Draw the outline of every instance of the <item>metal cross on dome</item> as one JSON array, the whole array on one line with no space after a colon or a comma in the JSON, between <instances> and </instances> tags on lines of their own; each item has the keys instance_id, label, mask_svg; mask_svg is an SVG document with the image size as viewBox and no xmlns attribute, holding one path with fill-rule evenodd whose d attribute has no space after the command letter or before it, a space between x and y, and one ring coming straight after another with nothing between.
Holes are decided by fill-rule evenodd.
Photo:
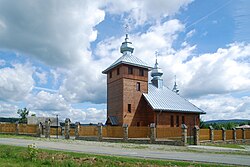
<instances>
[{"instance_id":1,"label":"metal cross on dome","mask_svg":"<svg viewBox=\"0 0 250 167\"><path fill-rule=\"evenodd\" d=\"M124 26L126 34L128 34L129 30L129 25L128 24L124 24L126 25Z\"/></svg>"},{"instance_id":2,"label":"metal cross on dome","mask_svg":"<svg viewBox=\"0 0 250 167\"><path fill-rule=\"evenodd\" d=\"M157 57L159 56L159 52L157 51L155 51L156 61L157 64Z\"/></svg>"}]
</instances>

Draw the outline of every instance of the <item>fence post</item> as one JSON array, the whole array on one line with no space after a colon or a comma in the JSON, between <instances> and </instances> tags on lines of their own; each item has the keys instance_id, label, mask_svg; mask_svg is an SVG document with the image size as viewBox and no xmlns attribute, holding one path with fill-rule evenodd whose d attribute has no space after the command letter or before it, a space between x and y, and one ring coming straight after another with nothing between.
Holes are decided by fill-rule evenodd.
<instances>
[{"instance_id":1,"label":"fence post","mask_svg":"<svg viewBox=\"0 0 250 167\"><path fill-rule=\"evenodd\" d=\"M123 124L122 128L123 126L123 141L126 142L128 141L128 124Z\"/></svg>"},{"instance_id":2,"label":"fence post","mask_svg":"<svg viewBox=\"0 0 250 167\"><path fill-rule=\"evenodd\" d=\"M211 142L214 142L214 128L211 126L209 126L210 132L210 138Z\"/></svg>"},{"instance_id":3,"label":"fence post","mask_svg":"<svg viewBox=\"0 0 250 167\"><path fill-rule=\"evenodd\" d=\"M102 123L98 123L97 127L98 125L98 141L102 141L102 135L103 137L102 132Z\"/></svg>"},{"instance_id":4,"label":"fence post","mask_svg":"<svg viewBox=\"0 0 250 167\"><path fill-rule=\"evenodd\" d=\"M184 147L187 143L187 126L184 124L181 125L182 131L182 144Z\"/></svg>"},{"instance_id":5,"label":"fence post","mask_svg":"<svg viewBox=\"0 0 250 167\"><path fill-rule=\"evenodd\" d=\"M70 139L70 124L71 122L69 118L66 118L65 121L65 139Z\"/></svg>"},{"instance_id":6,"label":"fence post","mask_svg":"<svg viewBox=\"0 0 250 167\"><path fill-rule=\"evenodd\" d=\"M199 136L199 132L200 128L198 126L194 126L194 145L200 145Z\"/></svg>"},{"instance_id":7,"label":"fence post","mask_svg":"<svg viewBox=\"0 0 250 167\"><path fill-rule=\"evenodd\" d=\"M50 121L51 123L50 119L46 118L45 123L45 138L50 138Z\"/></svg>"},{"instance_id":8,"label":"fence post","mask_svg":"<svg viewBox=\"0 0 250 167\"><path fill-rule=\"evenodd\" d=\"M154 143L156 139L156 128L155 123L151 123L150 126L150 143Z\"/></svg>"},{"instance_id":9,"label":"fence post","mask_svg":"<svg viewBox=\"0 0 250 167\"><path fill-rule=\"evenodd\" d=\"M236 144L237 137L236 132L236 128L232 128L233 132L233 139Z\"/></svg>"},{"instance_id":10,"label":"fence post","mask_svg":"<svg viewBox=\"0 0 250 167\"><path fill-rule=\"evenodd\" d=\"M19 122L17 120L15 130L15 134L18 135L19 133Z\"/></svg>"},{"instance_id":11,"label":"fence post","mask_svg":"<svg viewBox=\"0 0 250 167\"><path fill-rule=\"evenodd\" d=\"M78 139L79 137L80 126L80 122L76 122L75 125L75 139Z\"/></svg>"},{"instance_id":12,"label":"fence post","mask_svg":"<svg viewBox=\"0 0 250 167\"><path fill-rule=\"evenodd\" d=\"M245 132L245 128L242 128L242 142L245 142L246 136Z\"/></svg>"},{"instance_id":13,"label":"fence post","mask_svg":"<svg viewBox=\"0 0 250 167\"><path fill-rule=\"evenodd\" d=\"M226 139L226 129L223 127L221 128L222 132L222 139L225 143Z\"/></svg>"},{"instance_id":14,"label":"fence post","mask_svg":"<svg viewBox=\"0 0 250 167\"><path fill-rule=\"evenodd\" d=\"M41 137L41 132L40 123L38 123L37 126L36 131L36 135L37 137Z\"/></svg>"}]
</instances>

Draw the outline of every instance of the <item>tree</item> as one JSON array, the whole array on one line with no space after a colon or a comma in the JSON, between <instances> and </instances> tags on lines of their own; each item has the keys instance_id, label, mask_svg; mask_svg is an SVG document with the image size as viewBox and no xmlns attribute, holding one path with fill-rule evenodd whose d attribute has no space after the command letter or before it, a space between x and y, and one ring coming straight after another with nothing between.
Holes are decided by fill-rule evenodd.
<instances>
[{"instance_id":1,"label":"tree","mask_svg":"<svg viewBox=\"0 0 250 167\"><path fill-rule=\"evenodd\" d=\"M29 113L29 111L26 107L22 109L18 109L17 114L19 114L20 119L19 122L22 123L27 123L27 117Z\"/></svg>"}]
</instances>

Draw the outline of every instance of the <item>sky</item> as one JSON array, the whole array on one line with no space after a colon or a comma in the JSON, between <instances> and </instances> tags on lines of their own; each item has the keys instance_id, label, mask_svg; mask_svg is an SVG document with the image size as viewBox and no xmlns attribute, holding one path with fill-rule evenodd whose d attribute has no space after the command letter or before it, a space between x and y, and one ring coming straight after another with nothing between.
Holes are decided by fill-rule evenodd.
<instances>
[{"instance_id":1,"label":"sky","mask_svg":"<svg viewBox=\"0 0 250 167\"><path fill-rule=\"evenodd\" d=\"M26 107L30 110L30 115L55 117L58 113L60 121L70 117L72 122L91 123L105 122L107 109L106 101L107 97L106 76L101 72L121 56L119 48L127 33L135 49L133 54L151 66L155 64L155 51L159 53L158 62L163 71L164 86L172 89L175 75L180 94L208 114L202 116L202 120L227 119L250 119L250 1L246 0L151 0L106 0L102 1L94 0L45 0L41 1L27 0L18 1L0 0L0 117L18 117L17 110Z\"/></svg>"}]
</instances>

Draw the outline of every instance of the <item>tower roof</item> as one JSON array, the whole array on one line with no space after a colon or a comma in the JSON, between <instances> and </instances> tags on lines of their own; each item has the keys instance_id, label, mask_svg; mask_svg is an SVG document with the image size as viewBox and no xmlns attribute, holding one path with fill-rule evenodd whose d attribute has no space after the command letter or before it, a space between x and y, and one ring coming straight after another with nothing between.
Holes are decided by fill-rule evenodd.
<instances>
[{"instance_id":1,"label":"tower roof","mask_svg":"<svg viewBox=\"0 0 250 167\"><path fill-rule=\"evenodd\" d=\"M152 68L151 75L153 78L158 77L160 78L163 74L163 72L161 68L159 68L157 60L157 59L156 57L156 62L154 67Z\"/></svg>"},{"instance_id":2,"label":"tower roof","mask_svg":"<svg viewBox=\"0 0 250 167\"><path fill-rule=\"evenodd\" d=\"M107 74L109 70L121 64L125 64L135 66L144 68L149 69L151 69L151 67L146 63L141 60L135 56L132 55L134 48L132 46L132 42L128 42L128 34L126 34L126 36L125 40L122 44L120 48L120 51L123 55L112 64L106 69L101 73Z\"/></svg>"}]
</instances>

